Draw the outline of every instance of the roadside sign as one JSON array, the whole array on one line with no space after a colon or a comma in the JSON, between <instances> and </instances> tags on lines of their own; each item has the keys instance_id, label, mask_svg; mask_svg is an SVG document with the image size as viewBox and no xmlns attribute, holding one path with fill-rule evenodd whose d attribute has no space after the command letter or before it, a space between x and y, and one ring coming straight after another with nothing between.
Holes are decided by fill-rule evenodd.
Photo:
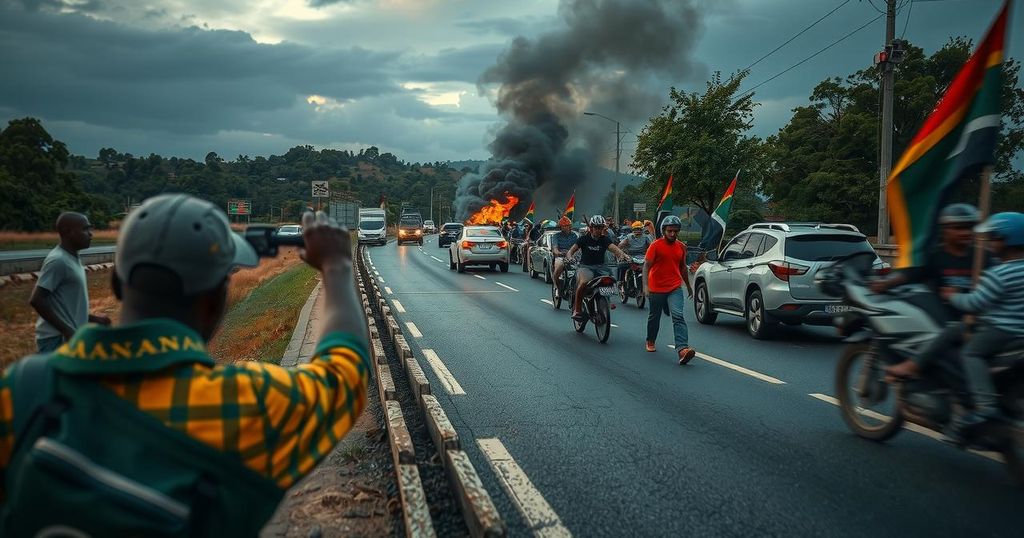
<instances>
[{"instance_id":1,"label":"roadside sign","mask_svg":"<svg viewBox=\"0 0 1024 538\"><path fill-rule=\"evenodd\" d=\"M321 197L324 198L329 197L329 188L327 180L320 180L318 181L312 181L312 197L315 198Z\"/></svg>"},{"instance_id":2,"label":"roadside sign","mask_svg":"<svg viewBox=\"0 0 1024 538\"><path fill-rule=\"evenodd\" d=\"M634 203L633 210L635 212L645 212L646 210L646 203Z\"/></svg>"},{"instance_id":3,"label":"roadside sign","mask_svg":"<svg viewBox=\"0 0 1024 538\"><path fill-rule=\"evenodd\" d=\"M238 199L230 199L227 203L228 215L249 215L251 212L251 204L250 200Z\"/></svg>"}]
</instances>

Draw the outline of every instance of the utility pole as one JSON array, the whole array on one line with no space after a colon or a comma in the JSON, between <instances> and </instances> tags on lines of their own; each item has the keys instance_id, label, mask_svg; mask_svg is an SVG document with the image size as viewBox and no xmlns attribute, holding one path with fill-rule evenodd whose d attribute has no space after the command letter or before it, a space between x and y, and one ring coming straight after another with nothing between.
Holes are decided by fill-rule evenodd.
<instances>
[{"instance_id":1,"label":"utility pole","mask_svg":"<svg viewBox=\"0 0 1024 538\"><path fill-rule=\"evenodd\" d=\"M612 225L619 226L619 195L617 187L617 180L619 179L621 150L621 144L622 136L620 130L620 122L616 120L616 150L615 173L615 179L613 182L612 186L614 194L613 199L613 221Z\"/></svg>"},{"instance_id":2,"label":"utility pole","mask_svg":"<svg viewBox=\"0 0 1024 538\"><path fill-rule=\"evenodd\" d=\"M429 221L430 219L433 223L433 209L434 191L434 187L432 187L430 191L430 207L429 214L430 214Z\"/></svg>"},{"instance_id":3,"label":"utility pole","mask_svg":"<svg viewBox=\"0 0 1024 538\"><path fill-rule=\"evenodd\" d=\"M881 86L882 96L881 141L880 154L879 183L878 244L889 244L889 218L887 210L887 196L886 187L892 164L893 105L894 81L894 69L899 60L894 55L896 0L887 0L885 51L881 57L877 56L882 74Z\"/></svg>"}]
</instances>

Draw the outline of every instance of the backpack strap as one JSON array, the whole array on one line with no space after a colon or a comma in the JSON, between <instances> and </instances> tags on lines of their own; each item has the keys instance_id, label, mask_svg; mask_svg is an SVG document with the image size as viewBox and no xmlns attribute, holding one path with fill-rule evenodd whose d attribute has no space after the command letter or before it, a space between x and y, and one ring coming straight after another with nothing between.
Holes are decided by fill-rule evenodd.
<instances>
[{"instance_id":1,"label":"backpack strap","mask_svg":"<svg viewBox=\"0 0 1024 538\"><path fill-rule=\"evenodd\" d=\"M14 364L11 369L14 414L13 421L16 445L15 451L23 438L25 433L47 403L51 400L53 392L53 370L49 363L49 354L32 354Z\"/></svg>"}]
</instances>

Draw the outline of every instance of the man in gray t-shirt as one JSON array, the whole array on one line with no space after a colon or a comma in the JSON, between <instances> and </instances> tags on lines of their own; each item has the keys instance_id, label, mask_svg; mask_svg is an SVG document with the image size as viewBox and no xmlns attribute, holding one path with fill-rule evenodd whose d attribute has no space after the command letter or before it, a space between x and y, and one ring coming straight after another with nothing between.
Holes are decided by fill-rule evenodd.
<instances>
[{"instance_id":1,"label":"man in gray t-shirt","mask_svg":"<svg viewBox=\"0 0 1024 538\"><path fill-rule=\"evenodd\" d=\"M38 353L47 353L55 350L64 342L68 341L77 329L88 322L110 324L109 317L89 315L88 282L77 253L91 245L92 229L87 217L81 214L65 212L57 219L57 229L60 236L60 244L51 251L45 259L37 282L29 302L39 315L36 325L36 340Z\"/></svg>"},{"instance_id":2,"label":"man in gray t-shirt","mask_svg":"<svg viewBox=\"0 0 1024 538\"><path fill-rule=\"evenodd\" d=\"M631 234L627 235L619 244L619 248L631 256L644 256L647 250L653 242L653 238L649 235L645 233L641 222L636 220L631 227ZM618 265L618 279L621 284L623 280L628 263Z\"/></svg>"}]
</instances>

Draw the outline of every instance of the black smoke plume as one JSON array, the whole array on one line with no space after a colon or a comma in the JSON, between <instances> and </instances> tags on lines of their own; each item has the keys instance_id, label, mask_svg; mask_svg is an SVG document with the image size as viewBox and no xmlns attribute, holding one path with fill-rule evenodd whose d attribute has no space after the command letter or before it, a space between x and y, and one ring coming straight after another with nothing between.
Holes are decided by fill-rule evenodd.
<instances>
[{"instance_id":1,"label":"black smoke plume","mask_svg":"<svg viewBox=\"0 0 1024 538\"><path fill-rule=\"evenodd\" d=\"M614 125L597 117L584 125L580 120L583 110L592 110L617 119L625 126L644 120L660 108L668 83L692 77L695 66L689 55L699 33L700 19L694 0L562 0L558 10L565 27L532 39L517 37L493 66L479 78L480 91L498 84L496 106L507 122L497 133L489 148L493 156L475 173L464 175L457 189L455 203L458 220L464 220L494 199L505 202L505 192L518 196L521 200L515 214L522 215L533 198L537 204L537 217L554 216L577 186L577 209L600 202L608 189L585 185L610 137L614 148ZM623 151L624 165L629 153Z\"/></svg>"}]
</instances>

